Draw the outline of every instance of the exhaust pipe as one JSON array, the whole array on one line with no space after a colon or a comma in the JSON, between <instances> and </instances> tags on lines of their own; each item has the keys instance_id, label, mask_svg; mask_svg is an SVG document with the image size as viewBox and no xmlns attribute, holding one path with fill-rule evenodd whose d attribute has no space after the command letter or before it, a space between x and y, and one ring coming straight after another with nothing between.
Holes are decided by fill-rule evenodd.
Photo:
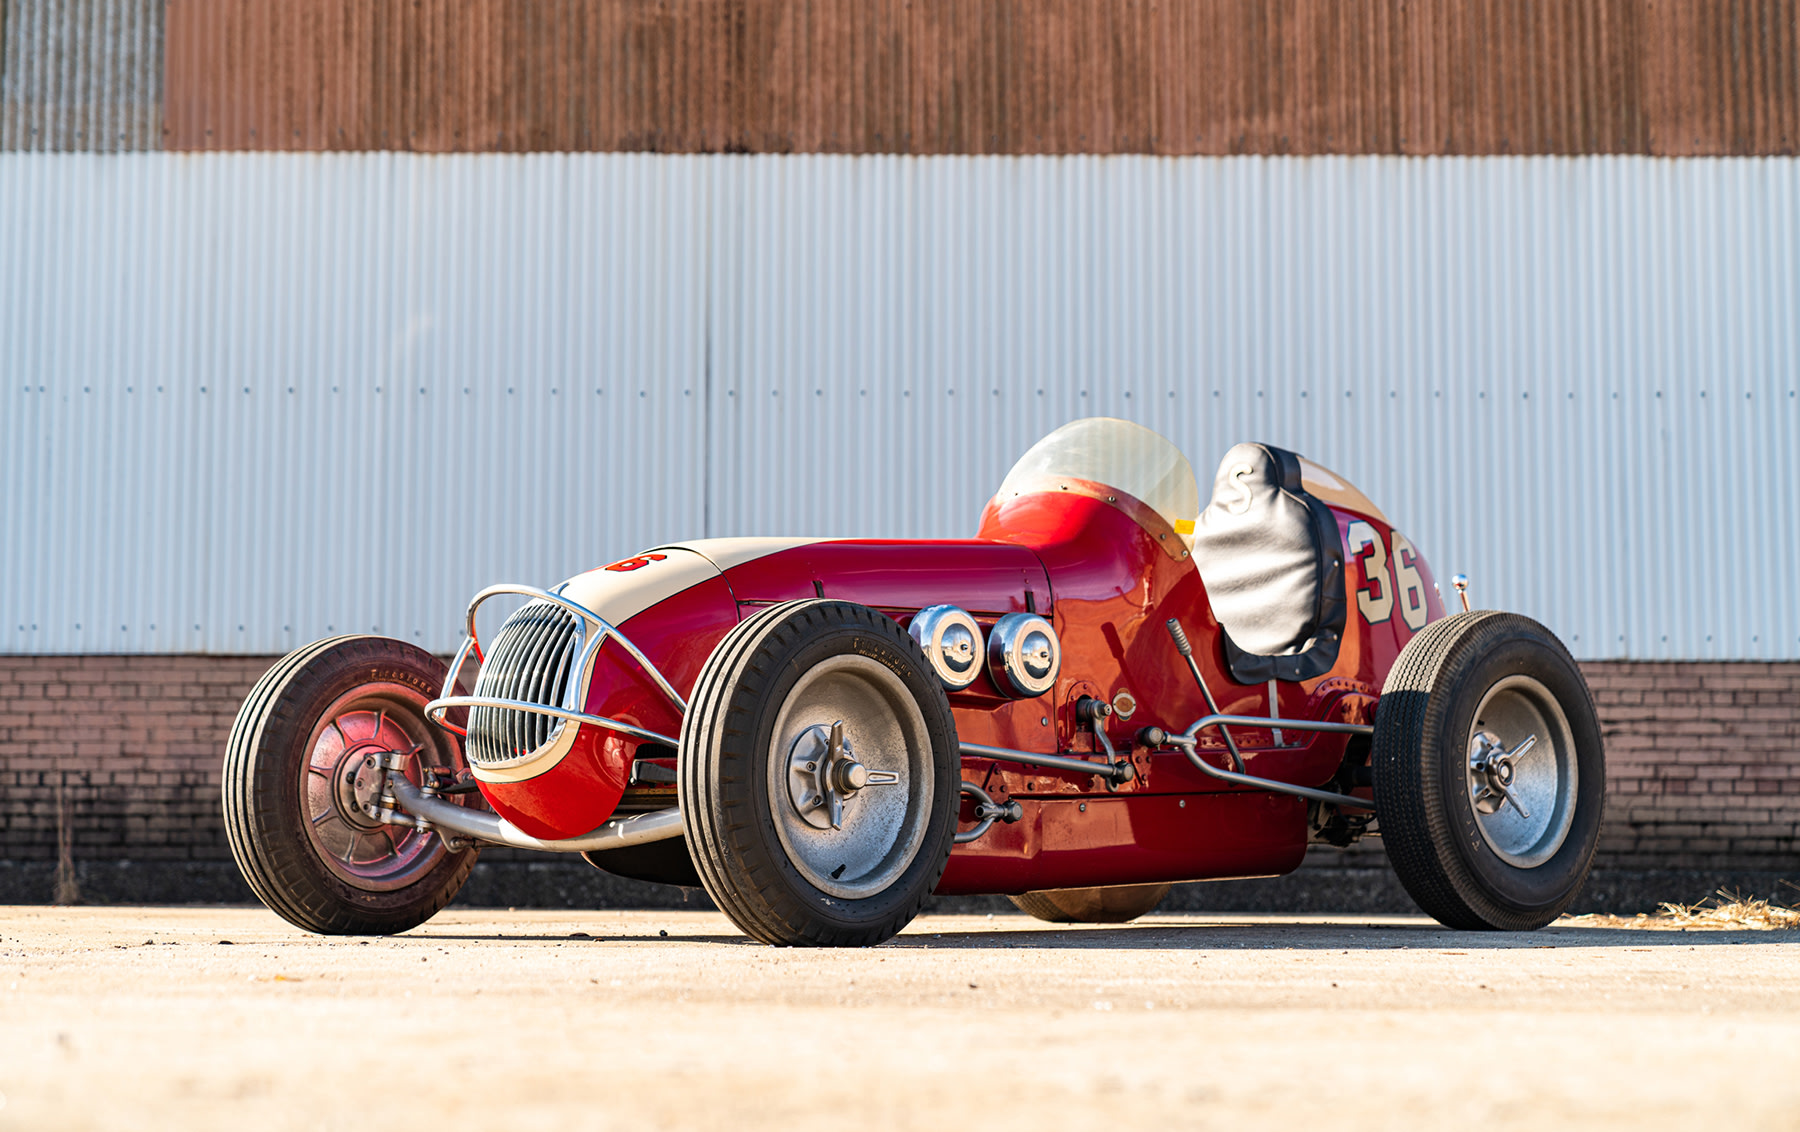
<instances>
[{"instance_id":1,"label":"exhaust pipe","mask_svg":"<svg viewBox=\"0 0 1800 1132\"><path fill-rule=\"evenodd\" d=\"M391 768L386 779L396 808L382 810L377 815L382 821L433 829L483 843L550 852L580 852L615 849L683 836L684 822L679 809L673 808L620 818L612 818L587 834L561 840L544 840L530 836L499 816L466 808L428 794Z\"/></svg>"}]
</instances>

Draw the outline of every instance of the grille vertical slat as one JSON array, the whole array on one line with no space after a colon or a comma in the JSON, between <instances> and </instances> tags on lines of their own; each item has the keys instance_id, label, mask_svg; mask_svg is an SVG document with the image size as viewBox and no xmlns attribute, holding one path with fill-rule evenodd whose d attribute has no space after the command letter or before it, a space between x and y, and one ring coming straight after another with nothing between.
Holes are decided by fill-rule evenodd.
<instances>
[{"instance_id":1,"label":"grille vertical slat","mask_svg":"<svg viewBox=\"0 0 1800 1132\"><path fill-rule=\"evenodd\" d=\"M545 703L541 688L543 670L554 654L558 626L551 615L552 610L537 609L533 621L534 638L515 677L516 698L528 702ZM523 756L540 746L540 724L549 723L549 717L528 713L514 713L515 739L511 755Z\"/></svg>"},{"instance_id":2,"label":"grille vertical slat","mask_svg":"<svg viewBox=\"0 0 1800 1132\"><path fill-rule=\"evenodd\" d=\"M560 699L547 688L547 674L560 657L562 626L554 623L550 617L540 617L540 647L535 651L529 670L530 693L527 698L532 702L555 703ZM531 715L527 719L527 740L521 751L535 750L545 741L555 721L554 717Z\"/></svg>"},{"instance_id":3,"label":"grille vertical slat","mask_svg":"<svg viewBox=\"0 0 1800 1132\"><path fill-rule=\"evenodd\" d=\"M545 695L551 698L545 702L556 702L560 704L562 695L571 666L575 660L575 651L571 646L573 642L573 626L565 626L557 652L558 656L556 667L550 675L545 688Z\"/></svg>"},{"instance_id":4,"label":"grille vertical slat","mask_svg":"<svg viewBox=\"0 0 1800 1132\"><path fill-rule=\"evenodd\" d=\"M534 600L515 612L502 626L477 677L475 695L560 707L565 683L574 667L581 639L577 617L554 603ZM467 752L472 764L490 766L521 762L556 738L566 721L551 716L505 708L477 707L470 710Z\"/></svg>"},{"instance_id":5,"label":"grille vertical slat","mask_svg":"<svg viewBox=\"0 0 1800 1132\"><path fill-rule=\"evenodd\" d=\"M546 646L540 653L534 668L534 688L532 702L561 706L562 688L555 675L564 668L571 634L567 622L546 625ZM559 720L555 717L534 714L530 719L533 726L532 749L536 749L546 742Z\"/></svg>"},{"instance_id":6,"label":"grille vertical slat","mask_svg":"<svg viewBox=\"0 0 1800 1132\"><path fill-rule=\"evenodd\" d=\"M529 700L531 694L529 679L533 663L545 644L541 618L536 615L536 610L529 610L521 619L521 640L516 659L509 674L509 698ZM509 758L517 757L531 750L529 713L503 712L506 723L505 755Z\"/></svg>"},{"instance_id":7,"label":"grille vertical slat","mask_svg":"<svg viewBox=\"0 0 1800 1132\"><path fill-rule=\"evenodd\" d=\"M488 664L484 664L477 681L478 693L507 698L517 698L507 693L516 689L516 678L522 652L535 637L529 630L530 617L522 610L510 619L497 638ZM492 708L482 708L481 732L488 764L509 760L511 712ZM471 732L475 732L475 721L471 720ZM479 691L484 687L494 689L486 692Z\"/></svg>"},{"instance_id":8,"label":"grille vertical slat","mask_svg":"<svg viewBox=\"0 0 1800 1132\"><path fill-rule=\"evenodd\" d=\"M539 611L536 646L520 675L522 694L519 698L536 703L550 703L554 699L546 690L548 673L558 658L562 626L556 623L547 611ZM554 718L522 712L523 718L519 720L521 735L517 753L523 754L540 747Z\"/></svg>"}]
</instances>

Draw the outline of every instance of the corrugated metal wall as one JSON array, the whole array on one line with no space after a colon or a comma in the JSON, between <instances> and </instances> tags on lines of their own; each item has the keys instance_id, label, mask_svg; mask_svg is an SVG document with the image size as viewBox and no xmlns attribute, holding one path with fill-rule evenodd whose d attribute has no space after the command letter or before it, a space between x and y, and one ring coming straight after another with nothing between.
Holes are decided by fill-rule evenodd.
<instances>
[{"instance_id":1,"label":"corrugated metal wall","mask_svg":"<svg viewBox=\"0 0 1800 1132\"><path fill-rule=\"evenodd\" d=\"M4 652L274 652L328 632L378 631L445 646L473 589L501 577L549 580L671 530L695 531L704 521L698 438L703 434L705 207L703 167L626 161L123 157L0 155L0 361L5 387L0 534Z\"/></svg>"},{"instance_id":2,"label":"corrugated metal wall","mask_svg":"<svg viewBox=\"0 0 1800 1132\"><path fill-rule=\"evenodd\" d=\"M7 154L0 164L0 372L6 376L0 507L0 652L277 651L330 631L376 628L448 649L467 594L494 579L546 582L658 541L705 534L965 535L1011 461L1040 434L1080 414L1124 415L1162 430L1188 450L1204 482L1229 443L1263 437L1332 465L1378 499L1444 575L1466 569L1479 601L1543 616L1586 658L1800 658L1800 594L1787 582L1800 555L1800 163L1791 160L995 159L320 155L57 157Z\"/></svg>"},{"instance_id":3,"label":"corrugated metal wall","mask_svg":"<svg viewBox=\"0 0 1800 1132\"><path fill-rule=\"evenodd\" d=\"M179 149L303 150L773 152L952 154L1794 154L1800 147L1800 0L771 0L418 0L404 5L356 0L168 0L168 145Z\"/></svg>"},{"instance_id":4,"label":"corrugated metal wall","mask_svg":"<svg viewBox=\"0 0 1800 1132\"><path fill-rule=\"evenodd\" d=\"M159 147L161 115L163 0L0 0L0 150L116 152L152 149Z\"/></svg>"}]
</instances>

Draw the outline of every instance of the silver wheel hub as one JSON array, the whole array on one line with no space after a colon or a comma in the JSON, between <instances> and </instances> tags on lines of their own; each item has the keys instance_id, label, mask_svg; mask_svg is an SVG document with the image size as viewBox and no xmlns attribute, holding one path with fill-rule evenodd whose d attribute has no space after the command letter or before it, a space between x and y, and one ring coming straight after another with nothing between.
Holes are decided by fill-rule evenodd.
<instances>
[{"instance_id":1,"label":"silver wheel hub","mask_svg":"<svg viewBox=\"0 0 1800 1132\"><path fill-rule=\"evenodd\" d=\"M820 829L843 829L844 803L865 787L896 784L899 780L897 772L871 771L857 760L842 719L828 726L818 724L807 728L793 743L789 759L789 797L795 812L810 825Z\"/></svg>"},{"instance_id":2,"label":"silver wheel hub","mask_svg":"<svg viewBox=\"0 0 1800 1132\"><path fill-rule=\"evenodd\" d=\"M1467 794L1482 838L1498 857L1515 867L1532 868L1547 862L1562 845L1572 824L1579 777L1571 730L1561 707L1546 687L1531 676L1506 677L1488 690L1477 710L1468 742Z\"/></svg>"},{"instance_id":3,"label":"silver wheel hub","mask_svg":"<svg viewBox=\"0 0 1800 1132\"><path fill-rule=\"evenodd\" d=\"M370 815L370 807L377 803L382 793L385 773L374 753L365 753L360 747L346 753L340 761L338 773L334 777L336 782L335 801L343 822L353 827L372 830L383 824Z\"/></svg>"},{"instance_id":4,"label":"silver wheel hub","mask_svg":"<svg viewBox=\"0 0 1800 1132\"><path fill-rule=\"evenodd\" d=\"M1529 735L1512 750L1506 750L1498 737L1489 731L1478 731L1472 740L1470 762L1471 776L1477 783L1474 789L1474 798L1477 811L1483 814L1494 814L1510 802L1526 820L1533 817L1525 801L1512 787L1517 773L1517 763L1533 749L1538 741L1536 735ZM1485 776L1485 785L1478 781Z\"/></svg>"},{"instance_id":5,"label":"silver wheel hub","mask_svg":"<svg viewBox=\"0 0 1800 1132\"><path fill-rule=\"evenodd\" d=\"M899 880L915 859L927 835L932 807L935 757L924 717L906 684L884 664L856 653L826 658L806 671L785 697L774 724L767 770L769 813L785 857L806 882L831 897L856 900L878 895Z\"/></svg>"}]
</instances>

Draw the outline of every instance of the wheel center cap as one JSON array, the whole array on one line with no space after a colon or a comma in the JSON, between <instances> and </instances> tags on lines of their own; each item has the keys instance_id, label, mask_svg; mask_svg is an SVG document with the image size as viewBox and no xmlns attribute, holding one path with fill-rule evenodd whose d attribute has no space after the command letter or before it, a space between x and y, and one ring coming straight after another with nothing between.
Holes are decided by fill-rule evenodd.
<instances>
[{"instance_id":1,"label":"wheel center cap","mask_svg":"<svg viewBox=\"0 0 1800 1132\"><path fill-rule=\"evenodd\" d=\"M1531 814L1524 801L1513 789L1516 773L1516 762L1530 752L1538 741L1534 734L1509 751L1498 736L1488 731L1479 731L1472 737L1469 762L1472 799L1477 813L1492 816L1509 802L1524 818L1530 818Z\"/></svg>"},{"instance_id":2,"label":"wheel center cap","mask_svg":"<svg viewBox=\"0 0 1800 1132\"><path fill-rule=\"evenodd\" d=\"M384 784L384 773L374 753L375 747L359 746L346 752L338 761L333 777L333 799L341 816L347 824L359 829L376 829L382 824L368 814L365 808L379 798Z\"/></svg>"},{"instance_id":3,"label":"wheel center cap","mask_svg":"<svg viewBox=\"0 0 1800 1132\"><path fill-rule=\"evenodd\" d=\"M852 794L866 785L869 779L867 768L852 758L844 758L835 764L832 777L834 786L842 793L847 795Z\"/></svg>"},{"instance_id":4,"label":"wheel center cap","mask_svg":"<svg viewBox=\"0 0 1800 1132\"><path fill-rule=\"evenodd\" d=\"M819 724L809 727L798 736L790 750L788 783L789 799L796 813L810 825L820 829L843 829L845 803L866 787L898 782L898 775L890 772L871 771L858 760L841 720L829 725Z\"/></svg>"}]
</instances>

